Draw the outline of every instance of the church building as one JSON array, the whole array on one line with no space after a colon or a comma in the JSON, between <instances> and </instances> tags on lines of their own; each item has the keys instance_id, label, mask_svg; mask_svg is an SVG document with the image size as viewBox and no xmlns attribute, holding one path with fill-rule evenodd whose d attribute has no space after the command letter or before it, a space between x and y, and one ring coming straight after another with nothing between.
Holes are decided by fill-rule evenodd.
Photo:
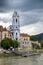
<instances>
[{"instance_id":1,"label":"church building","mask_svg":"<svg viewBox=\"0 0 43 65\"><path fill-rule=\"evenodd\" d=\"M13 21L12 22L12 39L15 40L19 41L20 39L20 26L19 15L15 10L12 17Z\"/></svg>"}]
</instances>

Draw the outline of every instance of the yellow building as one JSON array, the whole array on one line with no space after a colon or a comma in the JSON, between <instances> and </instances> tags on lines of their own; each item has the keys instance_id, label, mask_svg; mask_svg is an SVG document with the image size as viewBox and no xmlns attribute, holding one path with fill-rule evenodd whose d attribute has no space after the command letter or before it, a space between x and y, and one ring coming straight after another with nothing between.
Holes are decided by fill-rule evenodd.
<instances>
[{"instance_id":1,"label":"yellow building","mask_svg":"<svg viewBox=\"0 0 43 65\"><path fill-rule=\"evenodd\" d=\"M32 49L32 47L30 39L30 35L22 33L23 34L20 34L21 39L20 42L20 48L23 49L27 50Z\"/></svg>"},{"instance_id":2,"label":"yellow building","mask_svg":"<svg viewBox=\"0 0 43 65\"><path fill-rule=\"evenodd\" d=\"M8 32L6 28L3 28L2 33L2 39L6 38L4 37L8 38Z\"/></svg>"},{"instance_id":3,"label":"yellow building","mask_svg":"<svg viewBox=\"0 0 43 65\"><path fill-rule=\"evenodd\" d=\"M30 35L22 33L20 35L21 39L26 40L30 40Z\"/></svg>"},{"instance_id":4,"label":"yellow building","mask_svg":"<svg viewBox=\"0 0 43 65\"><path fill-rule=\"evenodd\" d=\"M10 31L5 28L2 27L4 26L0 26L0 41L4 39L5 37L8 38L12 38L12 34L11 31Z\"/></svg>"}]
</instances>

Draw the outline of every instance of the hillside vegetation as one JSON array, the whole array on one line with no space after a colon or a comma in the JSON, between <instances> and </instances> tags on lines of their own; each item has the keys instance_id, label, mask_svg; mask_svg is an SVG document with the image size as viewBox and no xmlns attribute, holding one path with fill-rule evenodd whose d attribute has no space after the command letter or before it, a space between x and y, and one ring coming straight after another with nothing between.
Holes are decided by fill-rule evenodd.
<instances>
[{"instance_id":1,"label":"hillside vegetation","mask_svg":"<svg viewBox=\"0 0 43 65\"><path fill-rule=\"evenodd\" d=\"M30 40L35 41L39 41L41 44L42 49L43 47L43 33L36 35L34 35L30 36Z\"/></svg>"}]
</instances>

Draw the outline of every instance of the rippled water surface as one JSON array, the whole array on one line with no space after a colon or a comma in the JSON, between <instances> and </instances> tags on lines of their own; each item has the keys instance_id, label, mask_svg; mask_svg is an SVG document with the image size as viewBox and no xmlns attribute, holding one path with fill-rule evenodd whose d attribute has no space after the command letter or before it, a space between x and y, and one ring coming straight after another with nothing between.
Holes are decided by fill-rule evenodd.
<instances>
[{"instance_id":1,"label":"rippled water surface","mask_svg":"<svg viewBox=\"0 0 43 65\"><path fill-rule=\"evenodd\" d=\"M42 55L28 57L1 57L0 60L0 65L43 65L43 54L40 54Z\"/></svg>"}]
</instances>

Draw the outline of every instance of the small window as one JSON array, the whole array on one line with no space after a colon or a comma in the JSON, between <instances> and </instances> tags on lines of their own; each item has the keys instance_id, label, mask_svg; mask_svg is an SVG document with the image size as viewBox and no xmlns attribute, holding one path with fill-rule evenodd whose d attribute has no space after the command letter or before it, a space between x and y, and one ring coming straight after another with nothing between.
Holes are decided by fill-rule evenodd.
<instances>
[{"instance_id":1,"label":"small window","mask_svg":"<svg viewBox=\"0 0 43 65\"><path fill-rule=\"evenodd\" d=\"M17 36L17 33L16 34Z\"/></svg>"},{"instance_id":2,"label":"small window","mask_svg":"<svg viewBox=\"0 0 43 65\"><path fill-rule=\"evenodd\" d=\"M18 40L18 38L15 39Z\"/></svg>"},{"instance_id":3,"label":"small window","mask_svg":"<svg viewBox=\"0 0 43 65\"><path fill-rule=\"evenodd\" d=\"M26 45L26 42L25 43Z\"/></svg>"},{"instance_id":4,"label":"small window","mask_svg":"<svg viewBox=\"0 0 43 65\"><path fill-rule=\"evenodd\" d=\"M17 29L17 26L16 27Z\"/></svg>"},{"instance_id":5,"label":"small window","mask_svg":"<svg viewBox=\"0 0 43 65\"><path fill-rule=\"evenodd\" d=\"M17 20L16 18L16 22L17 24Z\"/></svg>"}]
</instances>

